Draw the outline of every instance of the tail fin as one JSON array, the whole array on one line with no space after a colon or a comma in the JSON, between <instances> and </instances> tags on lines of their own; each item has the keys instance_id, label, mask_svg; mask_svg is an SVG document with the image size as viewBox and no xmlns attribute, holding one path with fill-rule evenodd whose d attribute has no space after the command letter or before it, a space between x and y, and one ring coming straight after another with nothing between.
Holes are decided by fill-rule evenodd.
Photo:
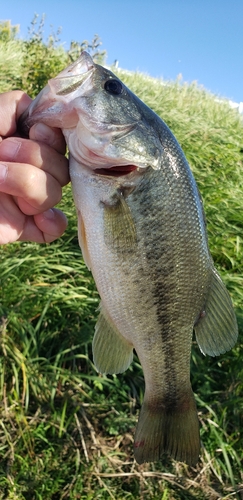
<instances>
[{"instance_id":1,"label":"tail fin","mask_svg":"<svg viewBox=\"0 0 243 500\"><path fill-rule=\"evenodd\" d=\"M157 461L161 459L165 453L176 460L185 462L189 465L195 465L198 461L200 449L200 445L199 424L194 396L191 390L191 394L187 395L187 404L176 405L175 411L169 411L164 407L159 406L157 407L148 404L145 397L140 414L134 442L134 453L136 461L140 464L144 462Z\"/></svg>"}]
</instances>

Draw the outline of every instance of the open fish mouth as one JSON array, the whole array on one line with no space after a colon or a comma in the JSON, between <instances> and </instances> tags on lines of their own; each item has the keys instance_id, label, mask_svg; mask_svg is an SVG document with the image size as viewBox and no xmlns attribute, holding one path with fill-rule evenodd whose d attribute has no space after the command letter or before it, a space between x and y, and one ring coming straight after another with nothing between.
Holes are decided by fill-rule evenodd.
<instances>
[{"instance_id":1,"label":"open fish mouth","mask_svg":"<svg viewBox=\"0 0 243 500\"><path fill-rule=\"evenodd\" d=\"M135 165L130 164L132 165L119 165L107 168L99 168L94 170L94 173L100 175L108 176L113 177L119 177L130 174L132 172L138 169L139 168Z\"/></svg>"}]
</instances>

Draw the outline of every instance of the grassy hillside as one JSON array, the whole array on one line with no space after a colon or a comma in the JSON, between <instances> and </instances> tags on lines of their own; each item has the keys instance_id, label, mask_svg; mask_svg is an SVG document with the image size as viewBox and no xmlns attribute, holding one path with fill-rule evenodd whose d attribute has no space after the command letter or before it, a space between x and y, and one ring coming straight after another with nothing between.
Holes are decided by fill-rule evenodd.
<instances>
[{"instance_id":1,"label":"grassy hillside","mask_svg":"<svg viewBox=\"0 0 243 500\"><path fill-rule=\"evenodd\" d=\"M202 88L177 82L162 82L143 75L119 71L119 75L132 90L164 119L178 139L190 163L203 198L207 219L210 248L217 267L230 292L235 305L240 328L239 342L232 351L214 359L202 355L194 342L191 369L192 382L198 406L203 446L199 464L194 468L167 459L159 463L138 466L133 459L133 436L144 388L142 371L137 360L123 375L106 377L97 374L92 363L91 344L99 299L92 277L83 263L77 239L76 217L70 187L65 187L63 199L60 205L68 216L69 226L62 238L51 244L17 243L0 247L1 328L0 343L0 500L118 499L175 500L243 498L242 470L243 456L243 370L242 365L243 293L242 242L243 211L242 180L243 128L242 118L225 102L220 102ZM66 53L55 43L44 44L40 33L27 41L20 41L10 34L6 38L0 38L1 91L20 87L35 96L49 77L60 71L75 54L71 51ZM46 60L45 72L40 69ZM33 58L37 64L33 72Z\"/></svg>"}]
</instances>

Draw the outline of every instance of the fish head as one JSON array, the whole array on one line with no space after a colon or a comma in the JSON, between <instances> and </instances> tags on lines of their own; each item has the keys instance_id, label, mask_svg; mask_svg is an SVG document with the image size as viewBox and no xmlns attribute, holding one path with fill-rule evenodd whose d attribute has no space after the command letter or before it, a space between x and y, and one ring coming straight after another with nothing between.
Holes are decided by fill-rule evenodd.
<instances>
[{"instance_id":1,"label":"fish head","mask_svg":"<svg viewBox=\"0 0 243 500\"><path fill-rule=\"evenodd\" d=\"M162 148L161 141L154 125L159 118L123 84L121 80L108 69L95 63L87 52L82 52L81 56L76 61L54 78L49 80L48 84L33 101L20 119L20 131L28 136L28 130L34 123L41 122L53 127L61 128L66 139L71 156L80 164L93 170L102 169L119 169L129 170L151 167L155 169L160 169Z\"/></svg>"}]
</instances>

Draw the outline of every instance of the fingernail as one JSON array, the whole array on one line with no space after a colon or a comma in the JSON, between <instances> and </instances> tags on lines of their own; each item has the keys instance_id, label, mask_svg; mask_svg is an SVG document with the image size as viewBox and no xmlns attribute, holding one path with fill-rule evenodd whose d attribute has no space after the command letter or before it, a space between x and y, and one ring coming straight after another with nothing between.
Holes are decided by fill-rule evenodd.
<instances>
[{"instance_id":1,"label":"fingernail","mask_svg":"<svg viewBox=\"0 0 243 500\"><path fill-rule=\"evenodd\" d=\"M50 145L52 143L53 133L50 127L49 127L42 123L37 123L32 127L30 135L31 139L33 139L37 141L41 141L46 143Z\"/></svg>"},{"instance_id":2,"label":"fingernail","mask_svg":"<svg viewBox=\"0 0 243 500\"><path fill-rule=\"evenodd\" d=\"M48 210L42 213L43 217L48 220L54 220L55 218L55 213L53 209L48 209Z\"/></svg>"},{"instance_id":3,"label":"fingernail","mask_svg":"<svg viewBox=\"0 0 243 500\"><path fill-rule=\"evenodd\" d=\"M0 184L3 183L6 177L7 173L7 166L3 164L0 164Z\"/></svg>"},{"instance_id":4,"label":"fingernail","mask_svg":"<svg viewBox=\"0 0 243 500\"><path fill-rule=\"evenodd\" d=\"M21 146L21 142L17 139L13 138L7 138L1 142L0 152L1 156L1 159L8 160L14 160Z\"/></svg>"}]
</instances>

